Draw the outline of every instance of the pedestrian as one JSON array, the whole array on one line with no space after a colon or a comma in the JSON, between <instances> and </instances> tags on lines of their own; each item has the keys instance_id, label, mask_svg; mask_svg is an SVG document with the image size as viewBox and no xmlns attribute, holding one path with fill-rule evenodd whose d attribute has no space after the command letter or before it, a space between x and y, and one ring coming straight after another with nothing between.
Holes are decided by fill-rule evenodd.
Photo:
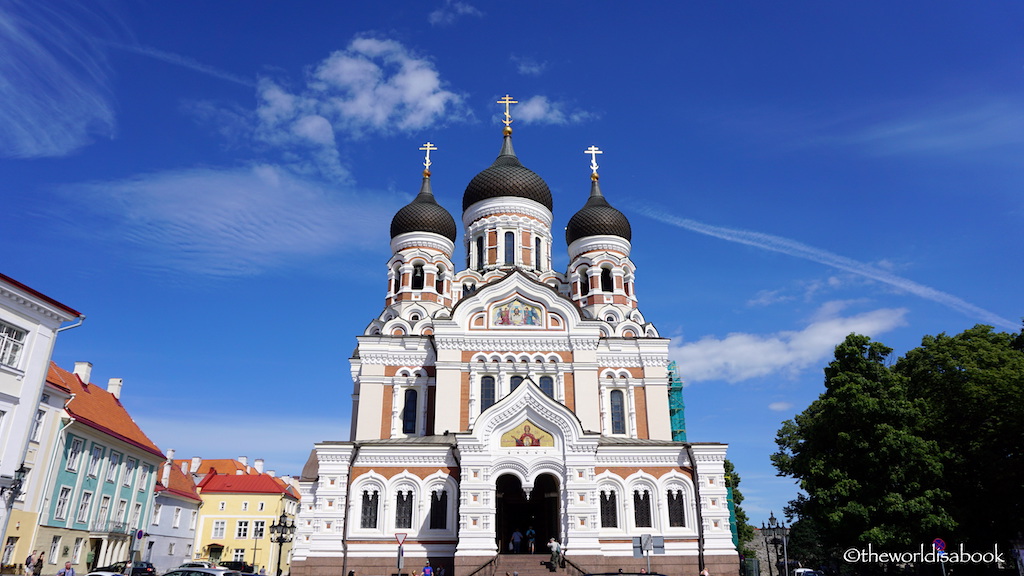
<instances>
[{"instance_id":1,"label":"pedestrian","mask_svg":"<svg viewBox=\"0 0 1024 576\"><path fill-rule=\"evenodd\" d=\"M422 575L423 576L433 576L433 572L429 560L427 561L426 561L421 573Z\"/></svg>"},{"instance_id":2,"label":"pedestrian","mask_svg":"<svg viewBox=\"0 0 1024 576\"><path fill-rule=\"evenodd\" d=\"M709 571L705 568L700 572L700 576L710 576L710 575Z\"/></svg>"},{"instance_id":3,"label":"pedestrian","mask_svg":"<svg viewBox=\"0 0 1024 576\"><path fill-rule=\"evenodd\" d=\"M533 526L528 526L528 529L525 535L527 539L528 547L530 555L535 553L535 549L536 531L531 527Z\"/></svg>"},{"instance_id":4,"label":"pedestrian","mask_svg":"<svg viewBox=\"0 0 1024 576\"><path fill-rule=\"evenodd\" d=\"M40 552L33 566L33 576L40 576L44 565L45 552Z\"/></svg>"},{"instance_id":5,"label":"pedestrian","mask_svg":"<svg viewBox=\"0 0 1024 576\"><path fill-rule=\"evenodd\" d=\"M25 576L33 576L33 572L34 566L38 552L38 550L33 550L31 554L27 557L25 561L24 570Z\"/></svg>"},{"instance_id":6,"label":"pedestrian","mask_svg":"<svg viewBox=\"0 0 1024 576\"><path fill-rule=\"evenodd\" d=\"M70 561L65 563L63 570L58 571L57 576L76 576L75 571Z\"/></svg>"},{"instance_id":7,"label":"pedestrian","mask_svg":"<svg viewBox=\"0 0 1024 576\"><path fill-rule=\"evenodd\" d=\"M550 561L554 569L559 566L561 555L561 544L552 537L549 540L548 546L551 551Z\"/></svg>"},{"instance_id":8,"label":"pedestrian","mask_svg":"<svg viewBox=\"0 0 1024 576\"><path fill-rule=\"evenodd\" d=\"M511 536L512 552L518 555L521 551L521 545L523 538L523 534L516 528Z\"/></svg>"},{"instance_id":9,"label":"pedestrian","mask_svg":"<svg viewBox=\"0 0 1024 576\"><path fill-rule=\"evenodd\" d=\"M259 574L261 576L266 576L266 571L265 567L261 567Z\"/></svg>"}]
</instances>

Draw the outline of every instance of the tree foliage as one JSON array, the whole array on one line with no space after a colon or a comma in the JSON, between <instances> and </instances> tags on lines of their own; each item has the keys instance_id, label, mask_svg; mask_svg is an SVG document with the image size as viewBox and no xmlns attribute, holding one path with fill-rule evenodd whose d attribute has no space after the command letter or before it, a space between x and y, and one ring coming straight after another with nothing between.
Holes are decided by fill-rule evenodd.
<instances>
[{"instance_id":1,"label":"tree foliage","mask_svg":"<svg viewBox=\"0 0 1024 576\"><path fill-rule=\"evenodd\" d=\"M754 527L749 524L749 518L741 506L744 497L739 489L741 478L735 470L735 465L727 458L724 462L726 482L727 487L731 488L737 526L737 537L739 544L739 552L747 557L753 557L756 553L746 545L755 537Z\"/></svg>"}]
</instances>

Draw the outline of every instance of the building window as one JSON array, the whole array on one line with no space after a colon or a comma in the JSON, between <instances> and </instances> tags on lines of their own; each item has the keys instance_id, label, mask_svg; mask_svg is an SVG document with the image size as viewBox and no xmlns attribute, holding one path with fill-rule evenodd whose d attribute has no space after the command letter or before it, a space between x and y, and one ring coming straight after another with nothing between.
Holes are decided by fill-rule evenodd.
<instances>
[{"instance_id":1,"label":"building window","mask_svg":"<svg viewBox=\"0 0 1024 576\"><path fill-rule=\"evenodd\" d=\"M604 528L614 528L618 526L617 519L617 508L616 495L615 491L607 491L602 490L600 493L600 503L601 525Z\"/></svg>"},{"instance_id":2,"label":"building window","mask_svg":"<svg viewBox=\"0 0 1024 576\"><path fill-rule=\"evenodd\" d=\"M0 363L16 369L23 347L27 332L4 322L0 322Z\"/></svg>"},{"instance_id":3,"label":"building window","mask_svg":"<svg viewBox=\"0 0 1024 576\"><path fill-rule=\"evenodd\" d=\"M401 275L400 266L395 266L393 273L393 293L397 294L400 290L401 286Z\"/></svg>"},{"instance_id":4,"label":"building window","mask_svg":"<svg viewBox=\"0 0 1024 576\"><path fill-rule=\"evenodd\" d=\"M103 454L103 446L93 445L90 460L88 474L91 477L97 477L99 472L101 462Z\"/></svg>"},{"instance_id":5,"label":"building window","mask_svg":"<svg viewBox=\"0 0 1024 576\"><path fill-rule=\"evenodd\" d=\"M56 535L52 537L50 549L48 559L51 564L56 564L58 556L60 549L61 540L61 536Z\"/></svg>"},{"instance_id":6,"label":"building window","mask_svg":"<svg viewBox=\"0 0 1024 576\"><path fill-rule=\"evenodd\" d=\"M361 513L360 527L366 529L373 529L377 528L378 507L379 501L379 494L377 490L371 491L363 491Z\"/></svg>"},{"instance_id":7,"label":"building window","mask_svg":"<svg viewBox=\"0 0 1024 576\"><path fill-rule=\"evenodd\" d=\"M193 510L190 514L190 529L194 530L196 528L197 522L197 511Z\"/></svg>"},{"instance_id":8,"label":"building window","mask_svg":"<svg viewBox=\"0 0 1024 576\"><path fill-rule=\"evenodd\" d=\"M111 483L116 482L117 472L121 462L121 456L118 452L111 451L109 455L108 471L106 481Z\"/></svg>"},{"instance_id":9,"label":"building window","mask_svg":"<svg viewBox=\"0 0 1024 576\"><path fill-rule=\"evenodd\" d=\"M552 377L548 376L542 376L540 379L540 384L539 386L543 393L547 395L552 398L554 398L554 381Z\"/></svg>"},{"instance_id":10,"label":"building window","mask_svg":"<svg viewBox=\"0 0 1024 576\"><path fill-rule=\"evenodd\" d=\"M186 549L184 557L190 559L192 555L192 544L186 544Z\"/></svg>"},{"instance_id":11,"label":"building window","mask_svg":"<svg viewBox=\"0 0 1024 576\"><path fill-rule=\"evenodd\" d=\"M504 263L507 265L515 265L515 236L513 232L506 232L504 235Z\"/></svg>"},{"instance_id":12,"label":"building window","mask_svg":"<svg viewBox=\"0 0 1024 576\"><path fill-rule=\"evenodd\" d=\"M211 536L212 539L223 539L225 536L226 524L226 520L215 520L213 524Z\"/></svg>"},{"instance_id":13,"label":"building window","mask_svg":"<svg viewBox=\"0 0 1024 576\"><path fill-rule=\"evenodd\" d=\"M249 528L249 521L245 520L238 520L236 527L236 539L244 539L248 538Z\"/></svg>"},{"instance_id":14,"label":"building window","mask_svg":"<svg viewBox=\"0 0 1024 576\"><path fill-rule=\"evenodd\" d=\"M179 507L175 507L173 514L172 521L172 527L177 529L180 525L180 522L182 509Z\"/></svg>"},{"instance_id":15,"label":"building window","mask_svg":"<svg viewBox=\"0 0 1024 576\"><path fill-rule=\"evenodd\" d=\"M244 562L245 553L245 549L235 548L233 551L233 562Z\"/></svg>"},{"instance_id":16,"label":"building window","mask_svg":"<svg viewBox=\"0 0 1024 576\"><path fill-rule=\"evenodd\" d=\"M162 509L162 504L158 503L155 503L153 509L151 521L151 525L159 525L161 511Z\"/></svg>"},{"instance_id":17,"label":"building window","mask_svg":"<svg viewBox=\"0 0 1024 576\"><path fill-rule=\"evenodd\" d=\"M485 376L481 378L481 412L492 406L495 402L495 379L491 376Z\"/></svg>"},{"instance_id":18,"label":"building window","mask_svg":"<svg viewBox=\"0 0 1024 576\"><path fill-rule=\"evenodd\" d=\"M633 495L634 507L634 517L636 527L640 528L645 527L649 528L652 527L651 503L649 490L645 489L641 490L635 490Z\"/></svg>"},{"instance_id":19,"label":"building window","mask_svg":"<svg viewBox=\"0 0 1024 576\"><path fill-rule=\"evenodd\" d=\"M111 499L109 496L102 496L101 501L96 520L97 524L106 522L108 518L109 507Z\"/></svg>"},{"instance_id":20,"label":"building window","mask_svg":"<svg viewBox=\"0 0 1024 576\"><path fill-rule=\"evenodd\" d=\"M73 550L73 563L79 563L80 561L82 546L84 539L80 537L75 539L75 542Z\"/></svg>"},{"instance_id":21,"label":"building window","mask_svg":"<svg viewBox=\"0 0 1024 576\"><path fill-rule=\"evenodd\" d=\"M133 507L132 515L128 526L137 527L141 527L141 519L142 503L135 503Z\"/></svg>"},{"instance_id":22,"label":"building window","mask_svg":"<svg viewBox=\"0 0 1024 576\"><path fill-rule=\"evenodd\" d=\"M476 269L483 272L485 264L484 239L482 235L476 238Z\"/></svg>"},{"instance_id":23,"label":"building window","mask_svg":"<svg viewBox=\"0 0 1024 576\"><path fill-rule=\"evenodd\" d=\"M395 524L396 528L412 528L413 494L411 490L404 492L398 491L397 495Z\"/></svg>"},{"instance_id":24,"label":"building window","mask_svg":"<svg viewBox=\"0 0 1024 576\"><path fill-rule=\"evenodd\" d=\"M140 470L140 480L138 488L141 491L146 490L149 478L150 469L149 465L143 465Z\"/></svg>"},{"instance_id":25,"label":"building window","mask_svg":"<svg viewBox=\"0 0 1024 576\"><path fill-rule=\"evenodd\" d=\"M444 294L445 269L440 266L436 275L435 284L435 289L438 294Z\"/></svg>"},{"instance_id":26,"label":"building window","mask_svg":"<svg viewBox=\"0 0 1024 576\"><path fill-rule=\"evenodd\" d=\"M77 471L84 444L82 439L74 438L71 443L68 454L66 469L70 471Z\"/></svg>"},{"instance_id":27,"label":"building window","mask_svg":"<svg viewBox=\"0 0 1024 576\"><path fill-rule=\"evenodd\" d=\"M585 297L589 294L590 282L587 268L581 268L579 272L579 277L580 293L581 297Z\"/></svg>"},{"instance_id":28,"label":"building window","mask_svg":"<svg viewBox=\"0 0 1024 576\"><path fill-rule=\"evenodd\" d=\"M39 442L40 440L46 413L44 410L37 410L35 417L30 437L30 440L34 442Z\"/></svg>"},{"instance_id":29,"label":"building window","mask_svg":"<svg viewBox=\"0 0 1024 576\"><path fill-rule=\"evenodd\" d=\"M614 291L614 286L611 269L607 268L602 268L600 277L601 287L602 292L610 293Z\"/></svg>"},{"instance_id":30,"label":"building window","mask_svg":"<svg viewBox=\"0 0 1024 576\"><path fill-rule=\"evenodd\" d=\"M220 501L218 510L221 511L227 510L226 509L226 502L224 501Z\"/></svg>"},{"instance_id":31,"label":"building window","mask_svg":"<svg viewBox=\"0 0 1024 576\"><path fill-rule=\"evenodd\" d=\"M123 481L123 486L130 486L132 482L134 473L137 463L137 461L133 459L126 459L125 466L125 471Z\"/></svg>"},{"instance_id":32,"label":"building window","mask_svg":"<svg viewBox=\"0 0 1024 576\"><path fill-rule=\"evenodd\" d=\"M429 525L430 529L446 529L447 525L447 492L444 490L435 490L431 492L430 513L430 518Z\"/></svg>"},{"instance_id":33,"label":"building window","mask_svg":"<svg viewBox=\"0 0 1024 576\"><path fill-rule=\"evenodd\" d=\"M258 503L257 510L260 511L264 511L265 507L265 502L261 501L259 502ZM333 485L333 480L332 483Z\"/></svg>"},{"instance_id":34,"label":"building window","mask_svg":"<svg viewBox=\"0 0 1024 576\"><path fill-rule=\"evenodd\" d=\"M610 394L610 402L611 426L613 434L626 434L625 417L625 410L624 395L621 390L613 390Z\"/></svg>"},{"instance_id":35,"label":"building window","mask_svg":"<svg viewBox=\"0 0 1024 576\"><path fill-rule=\"evenodd\" d=\"M168 547L168 555L174 555L175 551L175 542L169 542Z\"/></svg>"},{"instance_id":36,"label":"building window","mask_svg":"<svg viewBox=\"0 0 1024 576\"><path fill-rule=\"evenodd\" d=\"M423 290L425 281L425 276L423 264L417 264L413 266L412 280L412 284L411 286L412 290Z\"/></svg>"},{"instance_id":37,"label":"building window","mask_svg":"<svg viewBox=\"0 0 1024 576\"><path fill-rule=\"evenodd\" d=\"M253 539L260 540L264 538L266 521L264 520L257 520L253 522Z\"/></svg>"},{"instance_id":38,"label":"building window","mask_svg":"<svg viewBox=\"0 0 1024 576\"><path fill-rule=\"evenodd\" d=\"M0 560L0 564L12 564L11 559L12 559L14 550L16 545L19 538L14 536L10 536L12 537L8 537L3 551L2 560Z\"/></svg>"},{"instance_id":39,"label":"building window","mask_svg":"<svg viewBox=\"0 0 1024 576\"><path fill-rule=\"evenodd\" d=\"M540 237L535 239L534 262L534 267L538 270L542 270L541 259L541 241Z\"/></svg>"},{"instance_id":40,"label":"building window","mask_svg":"<svg viewBox=\"0 0 1024 576\"><path fill-rule=\"evenodd\" d=\"M514 390L518 388L519 385L523 382L524 378L521 376L513 376L510 380L510 390Z\"/></svg>"},{"instance_id":41,"label":"building window","mask_svg":"<svg viewBox=\"0 0 1024 576\"><path fill-rule=\"evenodd\" d=\"M411 389L407 389L404 394L404 400L405 402L402 414L403 426L401 431L405 434L414 434L416 430L418 395L418 391Z\"/></svg>"},{"instance_id":42,"label":"building window","mask_svg":"<svg viewBox=\"0 0 1024 576\"><path fill-rule=\"evenodd\" d=\"M54 519L62 520L66 518L68 503L70 499L72 491L71 487L61 487L54 511Z\"/></svg>"},{"instance_id":43,"label":"building window","mask_svg":"<svg viewBox=\"0 0 1024 576\"><path fill-rule=\"evenodd\" d=\"M241 509L243 512L248 511L249 507L249 502L247 501L243 501L242 503L242 507Z\"/></svg>"},{"instance_id":44,"label":"building window","mask_svg":"<svg viewBox=\"0 0 1024 576\"><path fill-rule=\"evenodd\" d=\"M669 527L685 527L685 513L683 495L682 490L668 490L668 505Z\"/></svg>"},{"instance_id":45,"label":"building window","mask_svg":"<svg viewBox=\"0 0 1024 576\"><path fill-rule=\"evenodd\" d=\"M121 499L118 503L118 507L116 513L116 521L119 523L124 523L126 517L127 511L127 500Z\"/></svg>"},{"instance_id":46,"label":"building window","mask_svg":"<svg viewBox=\"0 0 1024 576\"><path fill-rule=\"evenodd\" d=\"M88 515L93 494L90 492L83 492L81 496L76 522L81 523L86 523L88 520Z\"/></svg>"}]
</instances>

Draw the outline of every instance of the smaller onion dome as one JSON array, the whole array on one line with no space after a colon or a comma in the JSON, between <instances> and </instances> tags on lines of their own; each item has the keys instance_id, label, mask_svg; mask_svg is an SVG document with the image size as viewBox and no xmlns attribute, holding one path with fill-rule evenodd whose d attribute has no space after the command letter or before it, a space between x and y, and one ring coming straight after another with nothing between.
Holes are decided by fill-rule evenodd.
<instances>
[{"instance_id":1,"label":"smaller onion dome","mask_svg":"<svg viewBox=\"0 0 1024 576\"><path fill-rule=\"evenodd\" d=\"M499 155L491 166L477 174L466 187L463 198L463 212L479 201L500 197L517 197L532 200L544 206L550 211L553 206L551 191L545 181L537 174L523 166L513 150L510 129L506 128L502 147Z\"/></svg>"},{"instance_id":2,"label":"smaller onion dome","mask_svg":"<svg viewBox=\"0 0 1024 576\"><path fill-rule=\"evenodd\" d=\"M611 235L622 237L627 241L631 241L631 227L628 220L624 214L610 205L600 191L597 175L592 175L592 183L590 196L584 206L570 219L566 228L566 242L571 245L574 241L588 236Z\"/></svg>"},{"instance_id":3,"label":"smaller onion dome","mask_svg":"<svg viewBox=\"0 0 1024 576\"><path fill-rule=\"evenodd\" d=\"M390 231L392 239L402 234L412 232L424 232L433 233L446 237L454 243L457 236L457 229L454 219L450 213L436 202L430 183L430 170L424 170L423 180L419 194L410 203L399 210L392 219Z\"/></svg>"}]
</instances>

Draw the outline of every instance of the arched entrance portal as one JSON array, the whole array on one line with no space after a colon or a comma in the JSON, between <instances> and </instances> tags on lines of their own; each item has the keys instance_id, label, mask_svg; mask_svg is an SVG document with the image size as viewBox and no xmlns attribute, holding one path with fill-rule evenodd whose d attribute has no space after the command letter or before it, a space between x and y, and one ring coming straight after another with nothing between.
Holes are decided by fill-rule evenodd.
<instances>
[{"instance_id":1,"label":"arched entrance portal","mask_svg":"<svg viewBox=\"0 0 1024 576\"><path fill-rule=\"evenodd\" d=\"M525 534L530 526L537 532L535 554L550 554L547 543L551 536L561 541L559 528L561 524L560 506L561 494L557 478L549 473L538 476L528 498L519 479L512 475L507 474L499 477L496 482L497 502L497 526L498 548L500 553L510 553L509 543L516 528L524 535L521 553L529 553Z\"/></svg>"}]
</instances>

